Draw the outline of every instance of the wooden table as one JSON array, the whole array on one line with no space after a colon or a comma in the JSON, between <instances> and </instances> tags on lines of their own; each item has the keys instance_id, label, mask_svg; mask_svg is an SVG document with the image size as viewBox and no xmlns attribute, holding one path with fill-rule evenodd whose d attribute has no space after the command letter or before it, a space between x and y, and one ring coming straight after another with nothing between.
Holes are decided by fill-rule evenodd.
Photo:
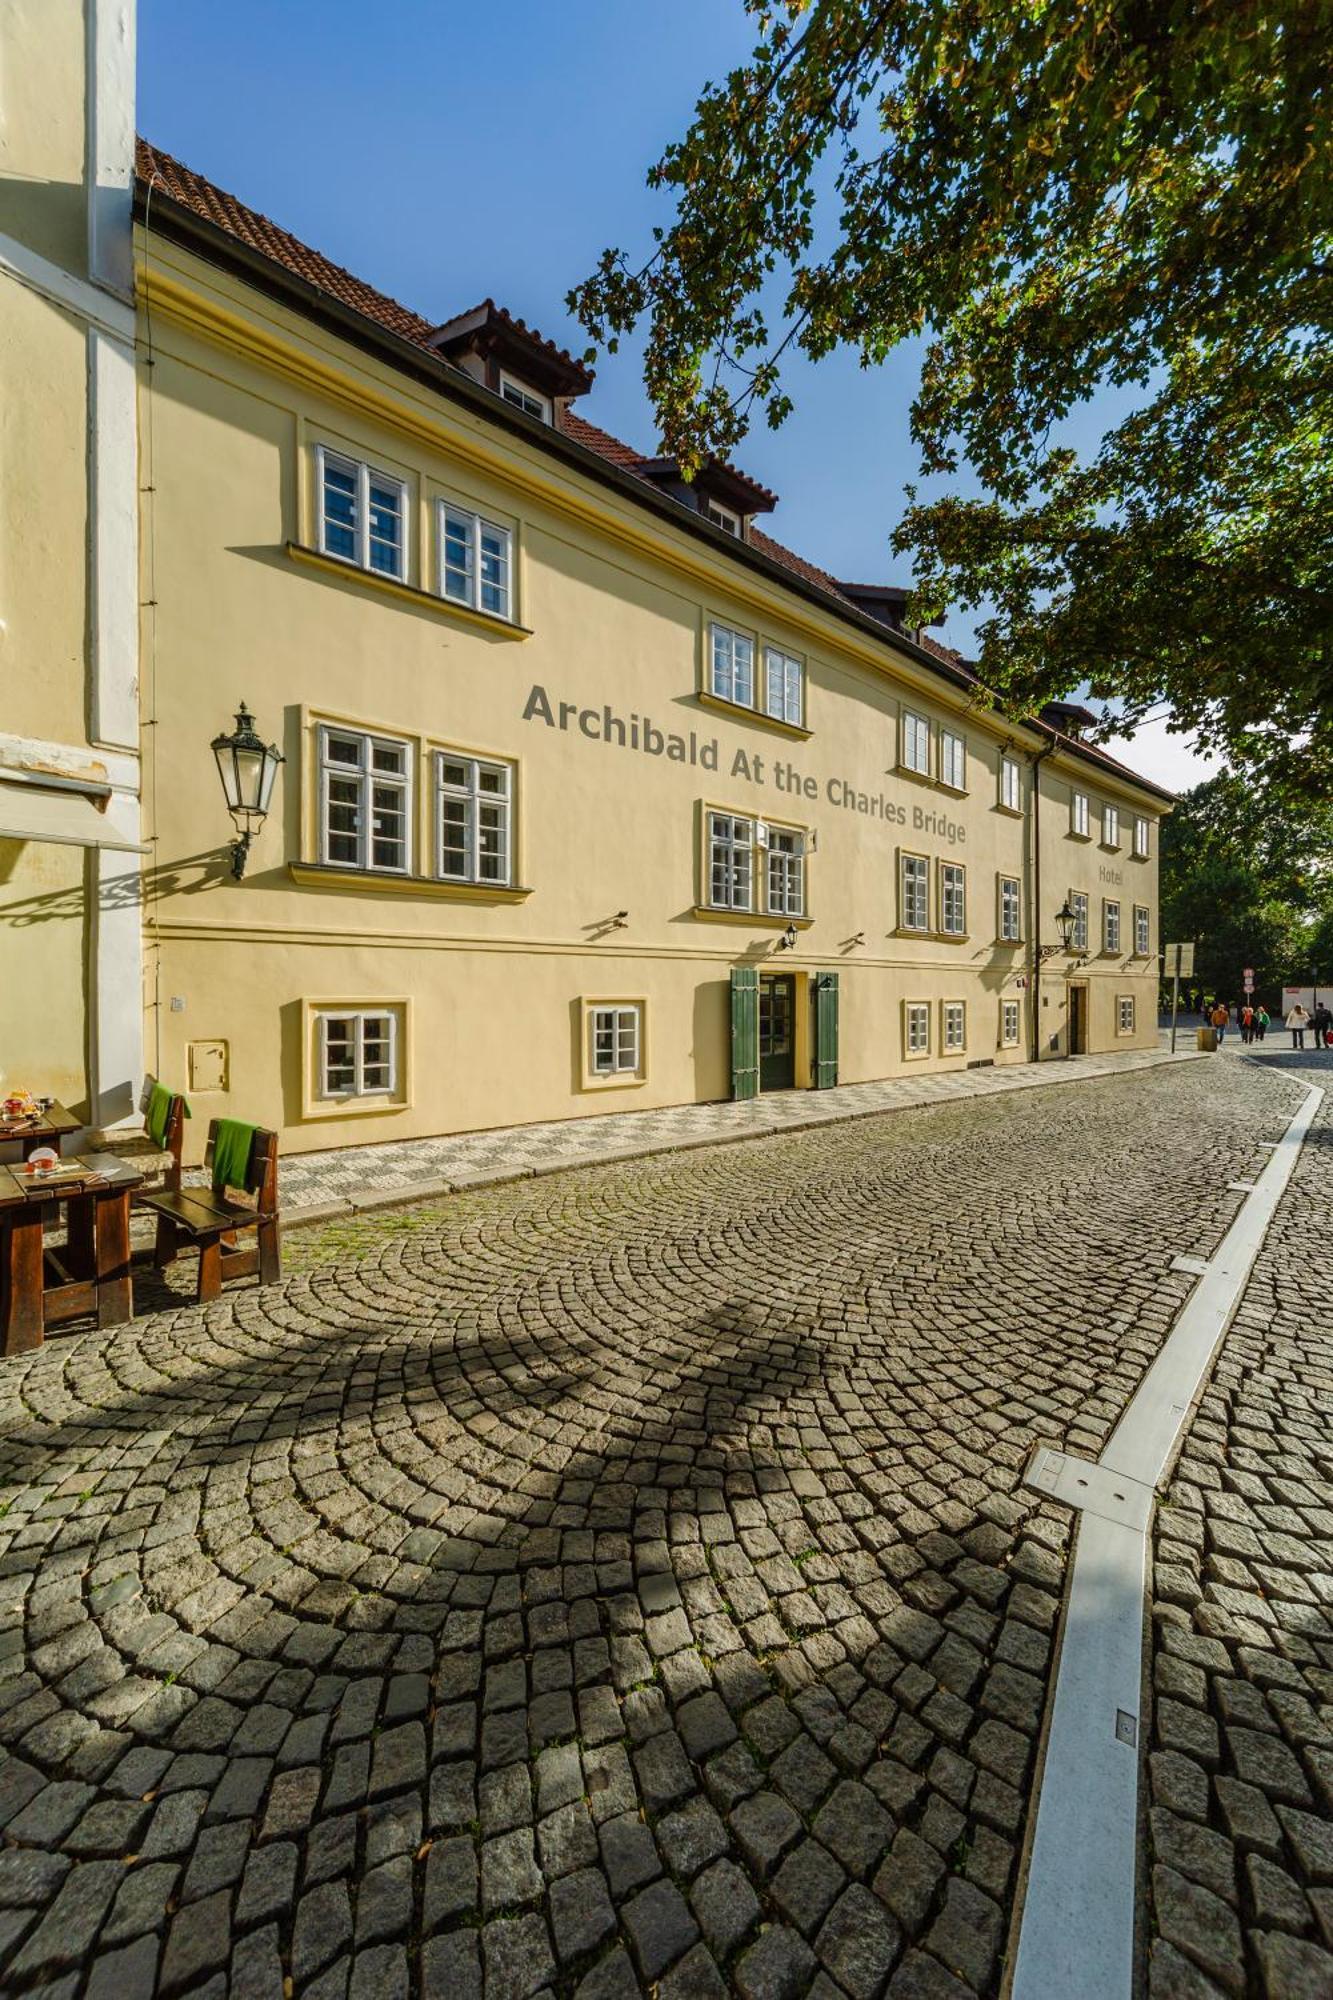
<instances>
[{"instance_id":1,"label":"wooden table","mask_svg":"<svg viewBox=\"0 0 1333 2000\"><path fill-rule=\"evenodd\" d=\"M33 1119L9 1124L0 1113L0 1143L19 1142L24 1161L39 1147L50 1146L59 1154L63 1139L82 1128L82 1123L63 1104L53 1100L48 1108Z\"/></svg>"},{"instance_id":2,"label":"wooden table","mask_svg":"<svg viewBox=\"0 0 1333 2000\"><path fill-rule=\"evenodd\" d=\"M101 1327L127 1322L132 1314L129 1226L131 1193L143 1184L144 1175L111 1154L90 1153L79 1156L95 1180L62 1185L30 1180L19 1170L0 1164L0 1355L28 1352L41 1345L45 1328L94 1311ZM53 1203L66 1207L67 1241L59 1248L44 1245L43 1215Z\"/></svg>"}]
</instances>

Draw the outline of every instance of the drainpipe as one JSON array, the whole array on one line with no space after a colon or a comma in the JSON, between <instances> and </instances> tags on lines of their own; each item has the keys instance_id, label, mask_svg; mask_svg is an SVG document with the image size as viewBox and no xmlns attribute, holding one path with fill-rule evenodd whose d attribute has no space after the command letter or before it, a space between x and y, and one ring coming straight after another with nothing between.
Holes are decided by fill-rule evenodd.
<instances>
[{"instance_id":1,"label":"drainpipe","mask_svg":"<svg viewBox=\"0 0 1333 2000\"><path fill-rule=\"evenodd\" d=\"M1050 741L1032 759L1033 786L1032 807L1032 859L1031 876L1032 894L1030 917L1032 943L1031 960L1031 1059L1035 1064L1041 1060L1040 984L1041 952L1040 924L1041 896L1040 801L1039 765L1056 749L1056 740L1053 734Z\"/></svg>"}]
</instances>

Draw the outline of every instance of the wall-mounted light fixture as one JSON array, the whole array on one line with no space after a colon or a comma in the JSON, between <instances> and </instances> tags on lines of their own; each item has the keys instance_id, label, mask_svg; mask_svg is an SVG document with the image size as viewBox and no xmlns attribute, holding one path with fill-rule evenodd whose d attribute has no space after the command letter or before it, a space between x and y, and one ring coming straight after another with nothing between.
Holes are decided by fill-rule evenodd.
<instances>
[{"instance_id":1,"label":"wall-mounted light fixture","mask_svg":"<svg viewBox=\"0 0 1333 2000\"><path fill-rule=\"evenodd\" d=\"M626 909L616 912L613 919L612 928L616 929L628 927L629 913Z\"/></svg>"},{"instance_id":2,"label":"wall-mounted light fixture","mask_svg":"<svg viewBox=\"0 0 1333 2000\"><path fill-rule=\"evenodd\" d=\"M1035 954L1035 963L1039 966L1058 952L1069 950L1074 927L1077 921L1077 916L1067 896L1064 903L1056 915L1056 920L1060 933L1060 939L1058 943L1043 946L1038 944Z\"/></svg>"},{"instance_id":3,"label":"wall-mounted light fixture","mask_svg":"<svg viewBox=\"0 0 1333 2000\"><path fill-rule=\"evenodd\" d=\"M798 934L794 923L789 922L777 944L778 951L794 949L797 943Z\"/></svg>"},{"instance_id":4,"label":"wall-mounted light fixture","mask_svg":"<svg viewBox=\"0 0 1333 2000\"><path fill-rule=\"evenodd\" d=\"M238 836L230 847L232 877L239 881L244 873L250 844L266 818L278 766L285 760L274 744L265 745L255 729L253 719L243 702L237 712L234 732L217 736L211 744L228 809Z\"/></svg>"}]
</instances>

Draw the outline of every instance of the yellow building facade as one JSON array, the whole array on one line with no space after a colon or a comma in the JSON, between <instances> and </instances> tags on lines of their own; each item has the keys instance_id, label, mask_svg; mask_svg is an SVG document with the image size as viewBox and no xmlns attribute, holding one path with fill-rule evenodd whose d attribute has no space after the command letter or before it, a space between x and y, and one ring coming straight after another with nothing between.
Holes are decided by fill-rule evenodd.
<instances>
[{"instance_id":1,"label":"yellow building facade","mask_svg":"<svg viewBox=\"0 0 1333 2000\"><path fill-rule=\"evenodd\" d=\"M587 389L579 366L491 305L438 329L371 293L164 156L143 148L138 181L139 440L144 455L141 596L153 605L141 680L145 744L146 1065L192 1097L196 1140L216 1114L274 1125L288 1153L1156 1043L1157 828L1170 797L1077 739L1077 711L1020 726L989 711L966 665L900 626L900 593L837 583L762 533L774 498L727 467L708 468L693 487L593 429L572 406ZM210 746L243 700L283 757L270 810L236 881ZM1060 947L1060 909L1074 913L1072 947Z\"/></svg>"}]
</instances>

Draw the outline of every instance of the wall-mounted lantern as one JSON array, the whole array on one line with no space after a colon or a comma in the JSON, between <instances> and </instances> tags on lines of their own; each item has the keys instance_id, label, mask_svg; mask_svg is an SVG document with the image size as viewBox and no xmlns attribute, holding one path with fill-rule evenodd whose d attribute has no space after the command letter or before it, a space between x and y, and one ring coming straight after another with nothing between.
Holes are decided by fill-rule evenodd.
<instances>
[{"instance_id":1,"label":"wall-mounted lantern","mask_svg":"<svg viewBox=\"0 0 1333 2000\"><path fill-rule=\"evenodd\" d=\"M1037 947L1036 962L1039 966L1057 952L1069 950L1077 915L1067 896L1064 903L1055 916L1060 935L1059 943Z\"/></svg>"},{"instance_id":2,"label":"wall-mounted lantern","mask_svg":"<svg viewBox=\"0 0 1333 2000\"><path fill-rule=\"evenodd\" d=\"M243 876L250 844L266 818L277 770L284 758L275 745L265 745L255 729L253 719L243 702L237 712L235 731L215 737L212 744L226 803L238 836L230 848L232 877L239 881Z\"/></svg>"}]
</instances>

